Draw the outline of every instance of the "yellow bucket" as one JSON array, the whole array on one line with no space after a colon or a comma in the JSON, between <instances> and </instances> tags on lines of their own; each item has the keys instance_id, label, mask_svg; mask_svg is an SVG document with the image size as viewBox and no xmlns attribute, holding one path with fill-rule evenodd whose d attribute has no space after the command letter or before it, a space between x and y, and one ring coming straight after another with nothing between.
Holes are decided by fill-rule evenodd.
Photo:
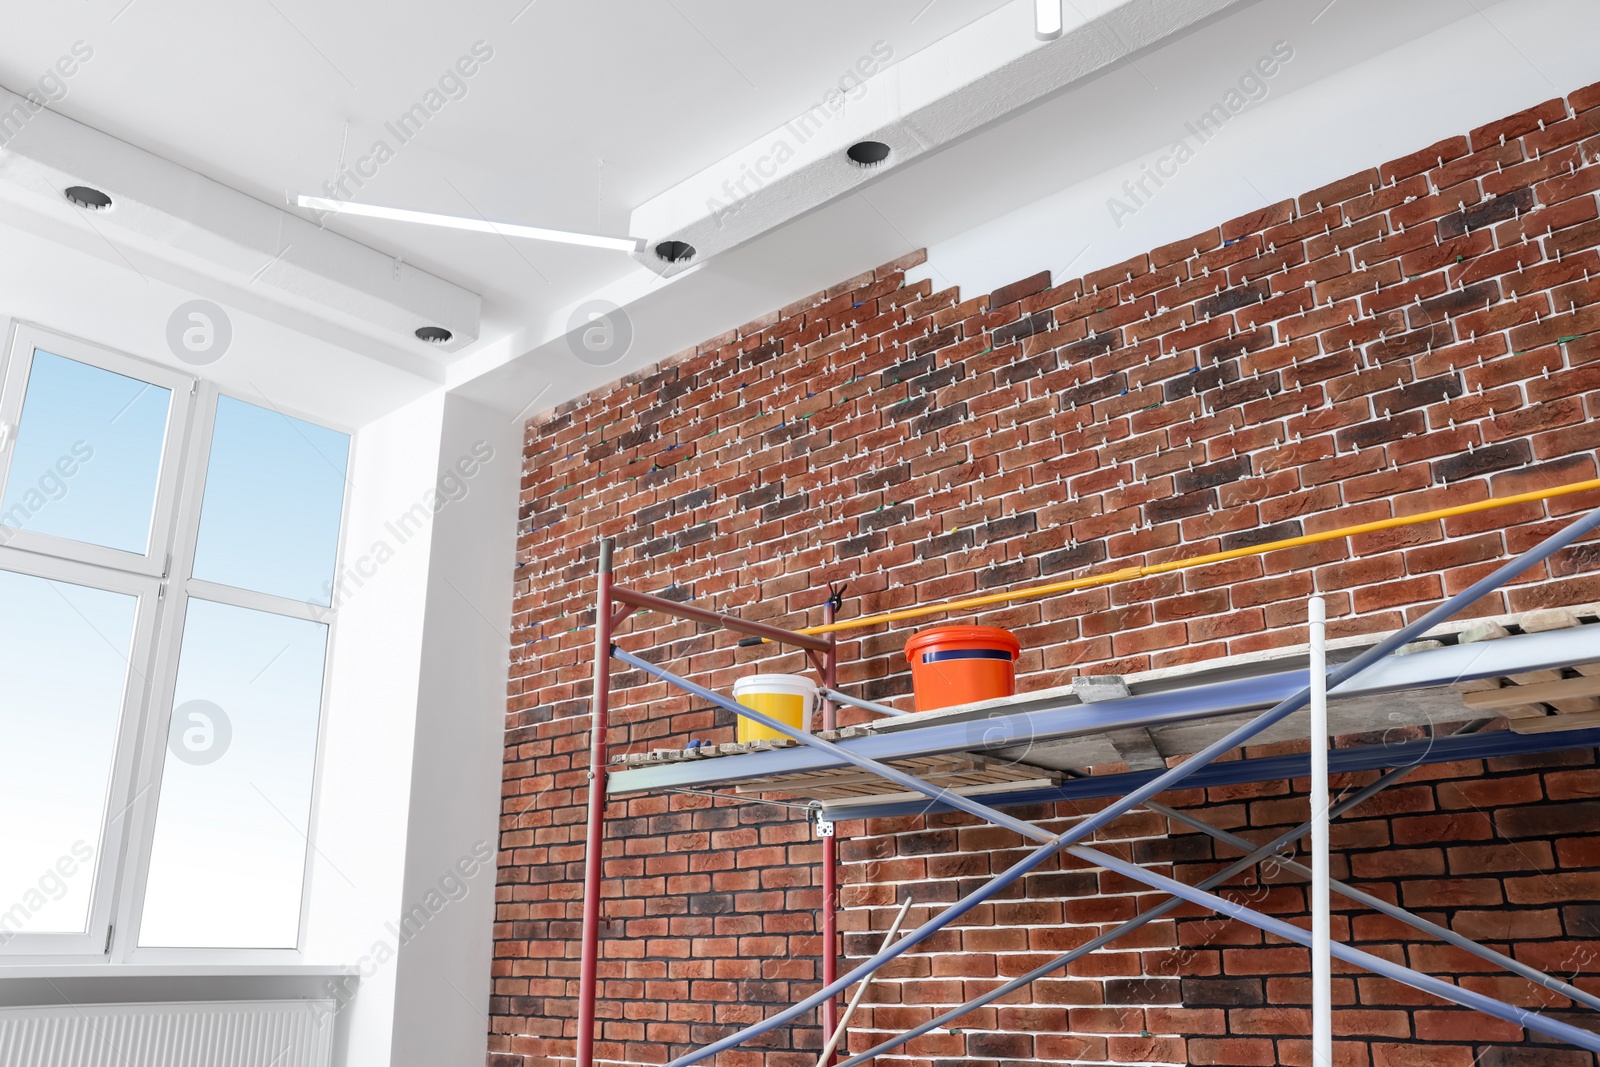
<instances>
[{"instance_id":1,"label":"yellow bucket","mask_svg":"<svg viewBox=\"0 0 1600 1067\"><path fill-rule=\"evenodd\" d=\"M818 686L805 677L780 674L760 674L736 680L733 689L734 698L738 703L803 732L809 733L811 716L818 703ZM737 742L782 739L782 734L750 718L739 716L737 723Z\"/></svg>"}]
</instances>

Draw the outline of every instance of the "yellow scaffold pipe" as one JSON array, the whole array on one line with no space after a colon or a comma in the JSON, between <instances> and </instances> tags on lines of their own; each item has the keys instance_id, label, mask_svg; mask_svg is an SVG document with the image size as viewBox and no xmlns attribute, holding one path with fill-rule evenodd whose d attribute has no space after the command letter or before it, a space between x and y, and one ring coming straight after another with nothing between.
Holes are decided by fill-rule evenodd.
<instances>
[{"instance_id":1,"label":"yellow scaffold pipe","mask_svg":"<svg viewBox=\"0 0 1600 1067\"><path fill-rule=\"evenodd\" d=\"M819 635L920 618L935 614L963 611L1117 583L1211 564L1469 514L1593 490L1600 490L1600 478L1410 515L1394 517L1313 534L1308 534L1258 545L1211 553L1157 564L1133 566L1102 574L920 607L902 609L798 630L800 634Z\"/></svg>"}]
</instances>

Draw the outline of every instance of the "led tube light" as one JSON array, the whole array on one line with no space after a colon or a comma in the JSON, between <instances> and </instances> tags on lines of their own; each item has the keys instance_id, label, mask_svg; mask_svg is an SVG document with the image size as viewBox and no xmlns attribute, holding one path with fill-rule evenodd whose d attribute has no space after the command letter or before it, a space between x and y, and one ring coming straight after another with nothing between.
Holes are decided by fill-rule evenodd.
<instances>
[{"instance_id":1,"label":"led tube light","mask_svg":"<svg viewBox=\"0 0 1600 1067\"><path fill-rule=\"evenodd\" d=\"M538 227L339 200L329 198L291 194L291 202L298 206L314 210L435 226L635 253L641 251L645 242L637 238L594 235Z\"/></svg>"}]
</instances>

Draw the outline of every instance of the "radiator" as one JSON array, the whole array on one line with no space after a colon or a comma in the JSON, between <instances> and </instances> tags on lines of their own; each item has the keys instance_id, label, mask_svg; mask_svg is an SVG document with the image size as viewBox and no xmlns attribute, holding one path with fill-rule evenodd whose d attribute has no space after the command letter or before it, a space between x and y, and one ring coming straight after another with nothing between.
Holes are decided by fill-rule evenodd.
<instances>
[{"instance_id":1,"label":"radiator","mask_svg":"<svg viewBox=\"0 0 1600 1067\"><path fill-rule=\"evenodd\" d=\"M329 1067L336 1006L332 1000L267 1001L17 1007L0 1008L0 1065L7 1067Z\"/></svg>"}]
</instances>

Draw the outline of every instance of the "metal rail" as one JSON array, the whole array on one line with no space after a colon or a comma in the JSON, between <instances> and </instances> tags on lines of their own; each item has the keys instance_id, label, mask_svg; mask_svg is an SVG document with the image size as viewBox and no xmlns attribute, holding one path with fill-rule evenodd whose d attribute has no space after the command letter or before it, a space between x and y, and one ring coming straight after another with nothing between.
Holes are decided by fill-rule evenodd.
<instances>
[{"instance_id":1,"label":"metal rail","mask_svg":"<svg viewBox=\"0 0 1600 1067\"><path fill-rule=\"evenodd\" d=\"M826 638L787 630L761 623L744 620L734 616L622 588L612 591L615 601L643 610L650 610L710 625L714 625L779 643L787 644L820 654L828 651L830 643Z\"/></svg>"}]
</instances>

